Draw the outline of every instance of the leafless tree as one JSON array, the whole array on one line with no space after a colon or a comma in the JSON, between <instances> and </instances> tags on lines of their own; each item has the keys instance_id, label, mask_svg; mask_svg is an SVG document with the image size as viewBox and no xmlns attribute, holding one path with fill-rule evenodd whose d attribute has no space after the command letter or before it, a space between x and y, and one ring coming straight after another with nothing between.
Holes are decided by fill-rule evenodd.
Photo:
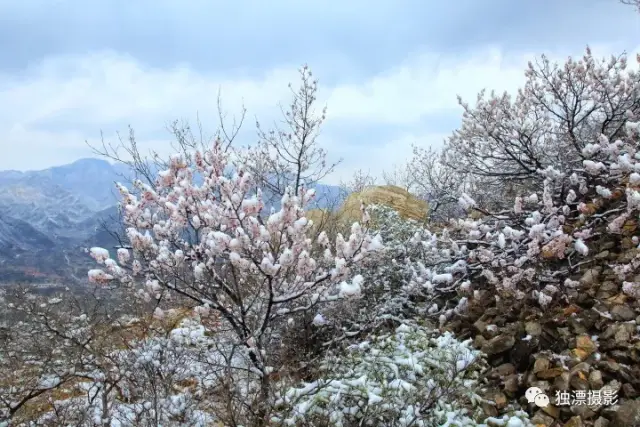
<instances>
[{"instance_id":1,"label":"leafless tree","mask_svg":"<svg viewBox=\"0 0 640 427\"><path fill-rule=\"evenodd\" d=\"M414 181L414 192L429 203L428 222L445 222L449 219L459 215L458 199L461 192L465 191L465 187L467 183L465 175L447 166L445 162L445 154L430 147L426 149L414 145L413 156L407 166L408 174L412 176Z\"/></svg>"},{"instance_id":2,"label":"leafless tree","mask_svg":"<svg viewBox=\"0 0 640 427\"><path fill-rule=\"evenodd\" d=\"M390 171L383 171L383 182L387 185L391 185L399 187L409 192L415 191L415 179L408 170L405 165L399 165L395 164Z\"/></svg>"},{"instance_id":3,"label":"leafless tree","mask_svg":"<svg viewBox=\"0 0 640 427\"><path fill-rule=\"evenodd\" d=\"M112 322L112 313L95 293L85 293L78 296L68 291L49 297L36 295L24 288L9 292L4 301L3 315L12 317L12 324L0 350L0 384L10 384L10 387L0 386L0 419L20 419L25 408L44 404L54 391L77 382L95 378L97 371L106 374L100 383L106 387L114 387L117 382L110 382L108 375L113 369L104 369L109 363L109 353L117 336L104 335L104 327ZM105 405L104 413L109 414Z\"/></svg>"},{"instance_id":4,"label":"leafless tree","mask_svg":"<svg viewBox=\"0 0 640 427\"><path fill-rule=\"evenodd\" d=\"M361 169L357 169L359 170L355 171L350 181L345 182L341 182L340 186L345 194L355 193L363 191L365 188L370 187L375 185L376 179L371 175L370 171L364 171Z\"/></svg>"},{"instance_id":5,"label":"leafless tree","mask_svg":"<svg viewBox=\"0 0 640 427\"><path fill-rule=\"evenodd\" d=\"M620 0L620 3L627 5L634 6L639 12L640 10L640 0Z\"/></svg>"},{"instance_id":6,"label":"leafless tree","mask_svg":"<svg viewBox=\"0 0 640 427\"><path fill-rule=\"evenodd\" d=\"M332 172L340 161L333 163L327 161L327 152L320 145L317 139L320 133L320 128L326 117L326 107L319 112L315 110L317 99L317 82L306 65L300 69L301 85L296 91L291 84L292 100L288 107L281 106L283 118L282 127L277 124L270 130L264 130L259 121L256 121L259 140L257 144L245 150L237 152L256 181L257 186L264 190L267 204L277 203L285 194L290 186L295 194L299 194L301 187L311 188Z\"/></svg>"}]
</instances>

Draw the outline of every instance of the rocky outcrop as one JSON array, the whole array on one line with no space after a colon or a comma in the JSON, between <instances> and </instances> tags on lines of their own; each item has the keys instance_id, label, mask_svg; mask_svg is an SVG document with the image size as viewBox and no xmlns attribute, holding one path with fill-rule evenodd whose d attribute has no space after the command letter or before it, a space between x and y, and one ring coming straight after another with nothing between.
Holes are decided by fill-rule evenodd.
<instances>
[{"instance_id":1,"label":"rocky outcrop","mask_svg":"<svg viewBox=\"0 0 640 427\"><path fill-rule=\"evenodd\" d=\"M495 402L496 393L507 401L516 401L530 410L534 424L550 426L640 426L640 301L623 293L623 283L615 271L615 265L633 259L640 251L630 238L638 233L637 224L634 219L628 223L621 234L602 233L602 239L597 245L597 249L570 278L575 287L562 289L565 296L549 307L543 309L531 294L521 299L496 298L496 293L483 289L471 300L467 314L452 319L443 328L456 332L460 338L472 338L477 347L487 354L492 368L487 377L492 385L487 392L487 397ZM538 408L524 397L525 389L536 386L549 396L551 403L547 408ZM587 396L594 391L599 392L602 400L589 402L556 400L556 393L568 392L572 400L582 392ZM500 414L500 405L491 405L486 408L488 415ZM640 283L640 276L633 279Z\"/></svg>"},{"instance_id":2,"label":"rocky outcrop","mask_svg":"<svg viewBox=\"0 0 640 427\"><path fill-rule=\"evenodd\" d=\"M391 208L398 212L402 218L416 220L420 221L425 219L428 210L428 206L426 202L417 198L407 191L399 187L390 185L376 186L369 187L360 192L350 194L345 201L339 211L341 216L345 216L351 219L360 219L360 213L361 201L368 205L374 204L383 205Z\"/></svg>"},{"instance_id":3,"label":"rocky outcrop","mask_svg":"<svg viewBox=\"0 0 640 427\"><path fill-rule=\"evenodd\" d=\"M428 211L428 204L405 190L396 186L386 185L384 186L375 186L369 187L360 192L350 194L339 208L334 211L326 209L311 209L306 212L306 217L313 221L314 225L325 230L335 227L338 229L348 227L354 222L361 221L362 216L361 209L361 201L366 205L381 205L394 209L403 219L410 219L420 221L424 220Z\"/></svg>"}]
</instances>

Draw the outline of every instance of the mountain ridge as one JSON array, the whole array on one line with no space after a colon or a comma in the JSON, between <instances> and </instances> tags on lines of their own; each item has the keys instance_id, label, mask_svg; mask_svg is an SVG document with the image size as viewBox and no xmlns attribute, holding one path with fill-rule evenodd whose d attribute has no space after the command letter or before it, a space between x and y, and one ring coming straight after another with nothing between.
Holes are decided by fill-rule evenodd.
<instances>
[{"instance_id":1,"label":"mountain ridge","mask_svg":"<svg viewBox=\"0 0 640 427\"><path fill-rule=\"evenodd\" d=\"M86 275L83 270L91 265L91 259L83 252L83 248L93 246L113 247L117 242L103 227L103 222L112 229L117 226L118 212L117 208L118 196L114 182L124 181L132 173L126 165L114 163L98 158L82 158L70 163L45 169L24 171L10 170L0 170L0 283L58 281L83 282ZM326 201L341 197L340 188L336 186L317 184L318 205L325 205Z\"/></svg>"}]
</instances>

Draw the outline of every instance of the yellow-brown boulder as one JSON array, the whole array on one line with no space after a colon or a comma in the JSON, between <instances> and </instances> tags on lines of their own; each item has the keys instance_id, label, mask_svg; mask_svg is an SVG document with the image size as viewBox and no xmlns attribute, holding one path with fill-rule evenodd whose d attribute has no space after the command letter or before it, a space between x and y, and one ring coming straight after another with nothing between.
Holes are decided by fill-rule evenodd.
<instances>
[{"instance_id":1,"label":"yellow-brown boulder","mask_svg":"<svg viewBox=\"0 0 640 427\"><path fill-rule=\"evenodd\" d=\"M419 199L407 191L400 187L388 185L382 186L371 186L358 193L353 193L348 196L338 212L339 216L358 221L361 217L361 201L368 205L374 204L387 206L397 211L402 218L420 221L425 220L428 210L428 204L424 201Z\"/></svg>"}]
</instances>

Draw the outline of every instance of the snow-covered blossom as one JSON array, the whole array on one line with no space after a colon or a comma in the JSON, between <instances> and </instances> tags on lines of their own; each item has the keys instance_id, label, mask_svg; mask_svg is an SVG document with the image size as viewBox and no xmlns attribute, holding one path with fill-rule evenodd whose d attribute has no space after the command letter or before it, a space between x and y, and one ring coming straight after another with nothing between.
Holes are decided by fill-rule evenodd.
<instances>
[{"instance_id":1,"label":"snow-covered blossom","mask_svg":"<svg viewBox=\"0 0 640 427\"><path fill-rule=\"evenodd\" d=\"M577 239L574 244L574 247L577 252L584 256L585 256L589 253L589 249L582 239Z\"/></svg>"},{"instance_id":2,"label":"snow-covered blossom","mask_svg":"<svg viewBox=\"0 0 640 427\"><path fill-rule=\"evenodd\" d=\"M536 291L537 295L537 300L539 304L542 308L544 308L550 304L552 302L553 298L543 292L540 292Z\"/></svg>"},{"instance_id":3,"label":"snow-covered blossom","mask_svg":"<svg viewBox=\"0 0 640 427\"><path fill-rule=\"evenodd\" d=\"M361 275L357 275L352 279L350 283L345 282L341 282L339 288L339 295L344 297L348 297L357 296L361 294L362 288L363 278Z\"/></svg>"},{"instance_id":4,"label":"snow-covered blossom","mask_svg":"<svg viewBox=\"0 0 640 427\"><path fill-rule=\"evenodd\" d=\"M608 189L599 185L597 186L596 187L596 193L601 196L605 198L609 198L612 196L612 192Z\"/></svg>"},{"instance_id":5,"label":"snow-covered blossom","mask_svg":"<svg viewBox=\"0 0 640 427\"><path fill-rule=\"evenodd\" d=\"M520 214L522 211L523 207L523 203L522 198L518 196L518 197L515 198L514 211L515 214Z\"/></svg>"},{"instance_id":6,"label":"snow-covered blossom","mask_svg":"<svg viewBox=\"0 0 640 427\"><path fill-rule=\"evenodd\" d=\"M93 270L89 270L88 275L89 281L93 283L104 284L114 279L114 277L104 272L103 270L99 269L91 269Z\"/></svg>"},{"instance_id":7,"label":"snow-covered blossom","mask_svg":"<svg viewBox=\"0 0 640 427\"><path fill-rule=\"evenodd\" d=\"M601 162L596 162L589 160L584 160L583 163L585 169L589 174L598 176L603 170L604 169L606 169L605 165Z\"/></svg>"},{"instance_id":8,"label":"snow-covered blossom","mask_svg":"<svg viewBox=\"0 0 640 427\"><path fill-rule=\"evenodd\" d=\"M464 209L469 209L476 206L477 205L475 201L468 195L464 193L459 197L459 202L460 206Z\"/></svg>"},{"instance_id":9,"label":"snow-covered blossom","mask_svg":"<svg viewBox=\"0 0 640 427\"><path fill-rule=\"evenodd\" d=\"M627 188L626 191L627 209L629 212L640 207L640 192Z\"/></svg>"},{"instance_id":10,"label":"snow-covered blossom","mask_svg":"<svg viewBox=\"0 0 640 427\"><path fill-rule=\"evenodd\" d=\"M607 230L611 233L620 233L624 224L628 218L628 213L624 213L614 218L607 226Z\"/></svg>"},{"instance_id":11,"label":"snow-covered blossom","mask_svg":"<svg viewBox=\"0 0 640 427\"><path fill-rule=\"evenodd\" d=\"M318 314L313 318L312 323L313 325L318 326L326 325L327 321L322 314Z\"/></svg>"},{"instance_id":12,"label":"snow-covered blossom","mask_svg":"<svg viewBox=\"0 0 640 427\"><path fill-rule=\"evenodd\" d=\"M640 300L640 283L634 282L623 282L622 289L623 293L627 295L636 299Z\"/></svg>"},{"instance_id":13,"label":"snow-covered blossom","mask_svg":"<svg viewBox=\"0 0 640 427\"><path fill-rule=\"evenodd\" d=\"M117 255L118 261L122 264L123 264L127 263L130 259L130 254L128 249L124 248L119 248L117 251Z\"/></svg>"},{"instance_id":14,"label":"snow-covered blossom","mask_svg":"<svg viewBox=\"0 0 640 427\"><path fill-rule=\"evenodd\" d=\"M109 258L109 253L106 249L98 247L92 247L90 250L90 255L100 264L104 264L104 261Z\"/></svg>"}]
</instances>

